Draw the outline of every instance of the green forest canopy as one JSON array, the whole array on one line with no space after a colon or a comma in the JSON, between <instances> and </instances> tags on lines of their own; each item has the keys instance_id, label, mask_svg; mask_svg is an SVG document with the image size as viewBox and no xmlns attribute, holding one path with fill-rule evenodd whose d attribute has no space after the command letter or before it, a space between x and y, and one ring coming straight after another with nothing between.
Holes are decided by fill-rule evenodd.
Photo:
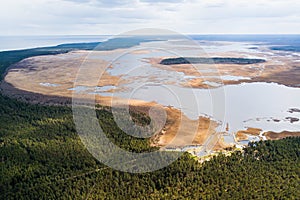
<instances>
[{"instance_id":1,"label":"green forest canopy","mask_svg":"<svg viewBox=\"0 0 300 200\"><path fill-rule=\"evenodd\" d=\"M236 64L241 65L254 64L266 62L264 59L246 58L238 58L218 57L207 58L203 57L178 57L176 58L169 58L163 59L160 63L160 64L165 65L185 64Z\"/></svg>"}]
</instances>

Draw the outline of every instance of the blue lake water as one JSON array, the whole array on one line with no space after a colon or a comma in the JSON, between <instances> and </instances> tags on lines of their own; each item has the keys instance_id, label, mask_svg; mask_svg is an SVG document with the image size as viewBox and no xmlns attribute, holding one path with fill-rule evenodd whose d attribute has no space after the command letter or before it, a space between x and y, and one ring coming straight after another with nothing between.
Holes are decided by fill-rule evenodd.
<instances>
[{"instance_id":1,"label":"blue lake water","mask_svg":"<svg viewBox=\"0 0 300 200\"><path fill-rule=\"evenodd\" d=\"M90 36L82 35L84 36L77 35L79 36L0 36L0 51L12 50L23 49L33 48L38 47L53 46L65 43L79 43L96 42L100 42L105 40L110 36Z\"/></svg>"}]
</instances>

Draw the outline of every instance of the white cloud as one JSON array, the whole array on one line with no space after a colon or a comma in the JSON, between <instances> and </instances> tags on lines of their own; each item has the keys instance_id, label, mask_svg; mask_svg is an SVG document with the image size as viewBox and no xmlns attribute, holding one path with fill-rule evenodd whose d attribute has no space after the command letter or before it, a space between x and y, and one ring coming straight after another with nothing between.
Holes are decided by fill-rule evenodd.
<instances>
[{"instance_id":1,"label":"white cloud","mask_svg":"<svg viewBox=\"0 0 300 200\"><path fill-rule=\"evenodd\" d=\"M251 1L245 0L157 0L119 0L115 1L107 0L12 0L8 1L2 1L0 8L1 25L0 35L41 34L117 34L124 31L135 29L148 27L169 29L184 33L290 33L299 33L300 17L299 13L300 7L300 2L297 0L255 0Z\"/></svg>"}]
</instances>

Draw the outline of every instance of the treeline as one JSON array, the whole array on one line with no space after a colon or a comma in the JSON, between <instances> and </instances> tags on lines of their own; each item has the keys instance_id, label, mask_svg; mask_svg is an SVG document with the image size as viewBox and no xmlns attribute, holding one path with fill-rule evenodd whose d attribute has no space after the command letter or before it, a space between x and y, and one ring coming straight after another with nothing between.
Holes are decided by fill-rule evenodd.
<instances>
[{"instance_id":1,"label":"treeline","mask_svg":"<svg viewBox=\"0 0 300 200\"><path fill-rule=\"evenodd\" d=\"M300 45L296 46L297 45L293 46L290 45L286 46L274 46L270 47L271 50L282 51L287 51L296 52L300 52Z\"/></svg>"},{"instance_id":2,"label":"treeline","mask_svg":"<svg viewBox=\"0 0 300 200\"><path fill-rule=\"evenodd\" d=\"M169 58L163 59L160 63L160 64L165 65L185 64L237 64L241 65L254 64L266 62L264 59L259 59L239 58L229 58L215 57L211 58L195 57L180 57L176 58Z\"/></svg>"}]
</instances>

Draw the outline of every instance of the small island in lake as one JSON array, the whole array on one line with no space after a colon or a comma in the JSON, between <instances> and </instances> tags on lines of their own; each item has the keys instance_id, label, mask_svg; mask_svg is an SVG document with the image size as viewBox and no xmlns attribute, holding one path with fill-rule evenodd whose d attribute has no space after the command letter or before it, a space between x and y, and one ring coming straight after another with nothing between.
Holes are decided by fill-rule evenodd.
<instances>
[{"instance_id":1,"label":"small island in lake","mask_svg":"<svg viewBox=\"0 0 300 200\"><path fill-rule=\"evenodd\" d=\"M236 64L243 65L252 64L263 63L267 61L263 59L240 58L236 58L216 57L211 58L199 57L179 57L175 58L168 58L161 60L160 64L165 65L185 64Z\"/></svg>"}]
</instances>

